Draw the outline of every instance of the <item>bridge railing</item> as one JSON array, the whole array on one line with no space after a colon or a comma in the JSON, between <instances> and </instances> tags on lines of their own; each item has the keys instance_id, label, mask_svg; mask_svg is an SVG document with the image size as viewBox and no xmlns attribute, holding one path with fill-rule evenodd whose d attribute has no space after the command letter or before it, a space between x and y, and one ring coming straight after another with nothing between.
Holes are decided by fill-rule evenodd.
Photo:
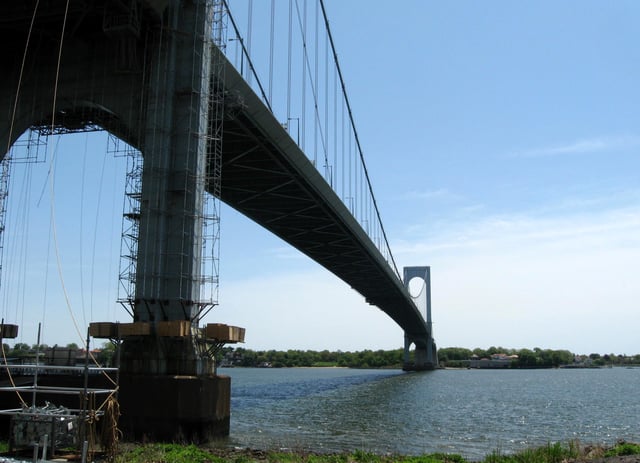
<instances>
[{"instance_id":1,"label":"bridge railing","mask_svg":"<svg viewBox=\"0 0 640 463\"><path fill-rule=\"evenodd\" d=\"M229 22L223 52L263 101L350 211L395 272L401 278L391 253L370 180L334 44L324 3L320 0L291 0L287 2L271 1L223 0L227 10Z\"/></svg>"}]
</instances>

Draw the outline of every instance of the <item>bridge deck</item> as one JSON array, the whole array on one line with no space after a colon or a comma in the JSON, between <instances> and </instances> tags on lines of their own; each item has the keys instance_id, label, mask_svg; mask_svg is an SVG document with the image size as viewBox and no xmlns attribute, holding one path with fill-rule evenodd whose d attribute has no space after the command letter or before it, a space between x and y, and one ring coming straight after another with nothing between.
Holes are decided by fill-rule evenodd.
<instances>
[{"instance_id":1,"label":"bridge deck","mask_svg":"<svg viewBox=\"0 0 640 463\"><path fill-rule=\"evenodd\" d=\"M224 87L228 95L241 95L232 117L224 121L222 181L222 200L296 248L329 270L366 298L367 302L380 308L402 327L417 345L422 345L427 336L426 324L400 280L351 213L277 120L228 61L224 58L226 66ZM221 56L215 49L214 56Z\"/></svg>"}]
</instances>

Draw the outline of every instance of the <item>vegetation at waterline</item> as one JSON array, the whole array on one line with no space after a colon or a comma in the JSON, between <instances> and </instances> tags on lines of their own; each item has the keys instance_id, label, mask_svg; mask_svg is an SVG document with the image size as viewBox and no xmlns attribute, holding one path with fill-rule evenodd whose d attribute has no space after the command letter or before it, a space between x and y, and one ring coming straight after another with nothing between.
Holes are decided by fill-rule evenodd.
<instances>
[{"instance_id":1,"label":"vegetation at waterline","mask_svg":"<svg viewBox=\"0 0 640 463\"><path fill-rule=\"evenodd\" d=\"M400 368L403 363L403 349L387 350L366 350L357 352L297 350L278 351L274 350L258 351L242 348L224 347L219 353L218 361L221 366L256 367L338 367L361 368ZM551 368L561 366L640 366L640 355L625 355L592 353L587 355L578 355L566 350L557 350L536 348L532 349L513 349L493 346L487 349L476 348L448 347L438 349L438 357L441 368L465 368L471 366L471 359L490 359L496 356L510 357L506 366L512 368ZM3 345L5 357L15 363L28 363L34 361L37 351L45 362L51 357L59 358L68 356L69 363L84 362L85 353L77 344L71 343L64 347L41 345L29 345L25 343L17 343L12 347L7 344ZM104 343L101 347L92 350L92 355L101 365L110 366L114 363L115 346L111 343Z\"/></svg>"},{"instance_id":2,"label":"vegetation at waterline","mask_svg":"<svg viewBox=\"0 0 640 463\"><path fill-rule=\"evenodd\" d=\"M114 459L114 463L265 463L434 463L468 463L461 455L436 453L417 456L381 455L358 450L349 453L323 454L306 452L260 451L245 449L226 449L199 447L192 445L166 444L148 444L121 451ZM559 463L569 461L588 461L602 458L629 455L640 455L640 445L622 442L610 448L605 448L598 446L582 446L575 442L564 444L556 443L511 454L495 451L483 458L482 463Z\"/></svg>"},{"instance_id":3,"label":"vegetation at waterline","mask_svg":"<svg viewBox=\"0 0 640 463\"><path fill-rule=\"evenodd\" d=\"M442 367L469 367L469 359L474 358L483 359L502 354L513 357L510 367L515 368L551 368L566 365L580 364L584 366L619 366L640 365L640 354L630 356L626 355L592 353L587 355L573 353L567 350L557 350L536 348L532 349L512 349L501 347L491 347L487 349L471 349L456 347L438 349L438 359Z\"/></svg>"},{"instance_id":4,"label":"vegetation at waterline","mask_svg":"<svg viewBox=\"0 0 640 463\"><path fill-rule=\"evenodd\" d=\"M339 367L362 368L401 368L403 361L403 349L389 350L366 350L357 352L327 351L296 350L278 351L274 350L262 351L254 351L249 349L239 348L234 349L229 347L222 350L221 355L221 365L248 367L256 367L267 366L276 368L281 367Z\"/></svg>"},{"instance_id":5,"label":"vegetation at waterline","mask_svg":"<svg viewBox=\"0 0 640 463\"><path fill-rule=\"evenodd\" d=\"M366 350L357 352L296 350L278 351L274 350L254 351L249 349L228 347L221 350L219 361L221 365L245 367L319 367L326 366L360 368L400 368L403 362L403 349L389 350ZM577 355L567 350L535 349L511 349L499 347L469 349L456 347L438 349L438 357L441 367L458 368L468 367L471 358L488 358L500 354L513 357L507 365L512 368L550 368L566 365L573 365L579 362L584 366L625 365L640 365L640 355L631 356L611 354L603 354Z\"/></svg>"}]
</instances>

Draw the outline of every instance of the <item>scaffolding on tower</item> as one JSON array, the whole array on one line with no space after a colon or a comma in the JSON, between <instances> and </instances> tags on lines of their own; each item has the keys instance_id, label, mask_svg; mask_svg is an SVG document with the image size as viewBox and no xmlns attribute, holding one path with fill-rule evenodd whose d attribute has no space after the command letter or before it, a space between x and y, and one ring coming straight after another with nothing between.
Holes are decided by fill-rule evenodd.
<instances>
[{"instance_id":1,"label":"scaffolding on tower","mask_svg":"<svg viewBox=\"0 0 640 463\"><path fill-rule=\"evenodd\" d=\"M202 203L202 246L200 280L200 298L198 302L199 309L195 320L200 321L214 306L218 305L219 281L220 216L223 127L224 117L224 90L223 85L225 74L224 62L221 58L226 45L227 27L226 23L227 17L223 0L210 0L207 10L211 12L210 16L212 36L211 75L207 100L202 102L202 107L208 107L208 111L202 113L208 114L208 120L204 127L209 127L205 134L207 163L206 173L203 179L204 183Z\"/></svg>"},{"instance_id":2,"label":"scaffolding on tower","mask_svg":"<svg viewBox=\"0 0 640 463\"><path fill-rule=\"evenodd\" d=\"M125 197L123 207L122 232L121 243L118 294L118 302L133 316L135 296L135 290L140 221L140 203L142 192L142 181L143 159L141 152L109 133L107 152L116 156L126 156L127 166L125 185Z\"/></svg>"}]
</instances>

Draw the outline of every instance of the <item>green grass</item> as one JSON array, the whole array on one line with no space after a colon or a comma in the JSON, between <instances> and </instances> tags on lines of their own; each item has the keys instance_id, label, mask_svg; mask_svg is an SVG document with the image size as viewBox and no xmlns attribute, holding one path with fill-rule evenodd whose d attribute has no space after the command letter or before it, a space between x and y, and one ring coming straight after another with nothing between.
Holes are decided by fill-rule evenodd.
<instances>
[{"instance_id":1,"label":"green grass","mask_svg":"<svg viewBox=\"0 0 640 463\"><path fill-rule=\"evenodd\" d=\"M636 455L640 455L640 445L638 444L623 442L621 442L612 448L605 450L604 455L606 457L615 456Z\"/></svg>"},{"instance_id":2,"label":"green grass","mask_svg":"<svg viewBox=\"0 0 640 463\"><path fill-rule=\"evenodd\" d=\"M281 452L223 451L224 456L217 456L221 449L211 449L201 448L194 445L164 444L147 444L134 447L127 446L128 450L124 450L114 459L114 463L470 463L461 455L437 453L417 456L383 455L357 450L350 453L320 454L304 452ZM577 442L570 442L567 444L555 443L510 454L505 454L498 450L491 453L478 463L561 463L577 459L587 461L594 458L603 456L640 455L640 444L621 442L610 448L605 448L589 446L583 447Z\"/></svg>"},{"instance_id":3,"label":"green grass","mask_svg":"<svg viewBox=\"0 0 640 463\"><path fill-rule=\"evenodd\" d=\"M215 456L208 452L194 445L164 444L147 444L122 453L115 458L115 463L220 463L226 463L228 460Z\"/></svg>"},{"instance_id":4,"label":"green grass","mask_svg":"<svg viewBox=\"0 0 640 463\"><path fill-rule=\"evenodd\" d=\"M572 443L567 446L558 443L553 444L548 444L542 447L527 449L514 454L505 455L495 451L488 455L483 461L485 463L560 463L565 460L578 458L580 454L578 446Z\"/></svg>"}]
</instances>

